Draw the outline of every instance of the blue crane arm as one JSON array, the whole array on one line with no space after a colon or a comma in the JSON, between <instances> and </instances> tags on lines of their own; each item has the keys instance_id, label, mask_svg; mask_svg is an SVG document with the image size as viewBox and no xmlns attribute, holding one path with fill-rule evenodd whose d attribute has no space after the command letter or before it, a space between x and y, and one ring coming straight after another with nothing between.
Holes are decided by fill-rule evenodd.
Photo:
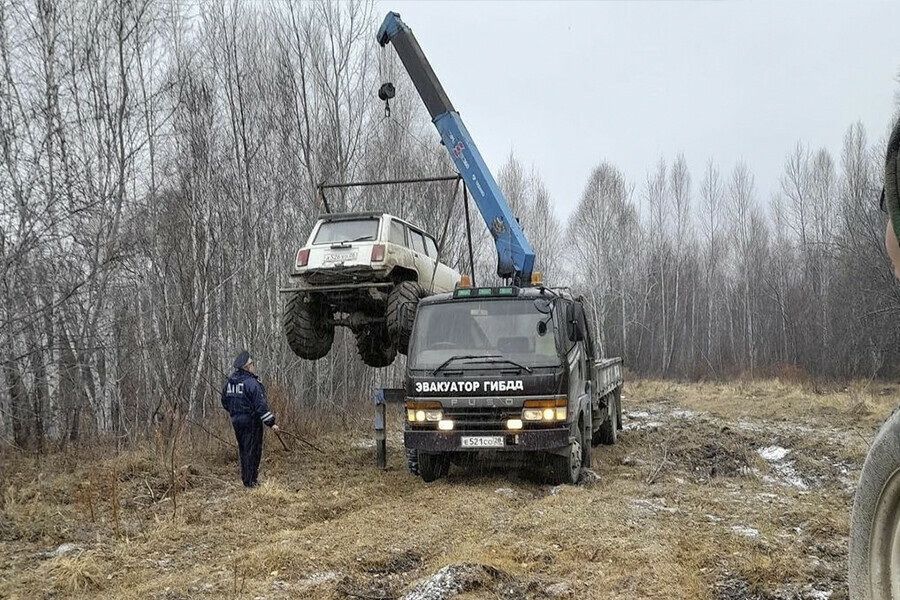
<instances>
[{"instance_id":1,"label":"blue crane arm","mask_svg":"<svg viewBox=\"0 0 900 600\"><path fill-rule=\"evenodd\" d=\"M427 109L453 162L471 192L477 207L495 242L498 255L498 276L513 279L518 285L529 285L535 258L534 251L512 213L508 204L460 117L453 106L409 27L401 19L398 13L389 11L376 35L378 43L383 47L388 43L392 43Z\"/></svg>"}]
</instances>

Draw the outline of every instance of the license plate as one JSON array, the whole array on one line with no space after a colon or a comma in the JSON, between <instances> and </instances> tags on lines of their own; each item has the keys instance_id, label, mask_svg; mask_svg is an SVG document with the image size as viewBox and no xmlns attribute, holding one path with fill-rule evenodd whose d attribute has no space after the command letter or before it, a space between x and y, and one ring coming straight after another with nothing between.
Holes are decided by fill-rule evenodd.
<instances>
[{"instance_id":1,"label":"license plate","mask_svg":"<svg viewBox=\"0 0 900 600\"><path fill-rule=\"evenodd\" d=\"M326 252L324 255L324 263L334 263L352 261L356 261L358 254L358 250L349 250L351 251L333 252Z\"/></svg>"},{"instance_id":2,"label":"license plate","mask_svg":"<svg viewBox=\"0 0 900 600\"><path fill-rule=\"evenodd\" d=\"M461 447L466 448L486 448L505 447L505 441L503 436L461 436Z\"/></svg>"}]
</instances>

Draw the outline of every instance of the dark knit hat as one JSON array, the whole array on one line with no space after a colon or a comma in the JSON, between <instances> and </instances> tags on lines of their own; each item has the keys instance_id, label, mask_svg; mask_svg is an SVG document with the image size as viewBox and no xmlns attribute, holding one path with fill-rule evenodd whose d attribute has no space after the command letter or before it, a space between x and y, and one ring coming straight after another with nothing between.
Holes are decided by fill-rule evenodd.
<instances>
[{"instance_id":1,"label":"dark knit hat","mask_svg":"<svg viewBox=\"0 0 900 600\"><path fill-rule=\"evenodd\" d=\"M238 355L234 361L233 366L234 369L240 369L246 366L250 361L250 356L248 351L244 350Z\"/></svg>"}]
</instances>

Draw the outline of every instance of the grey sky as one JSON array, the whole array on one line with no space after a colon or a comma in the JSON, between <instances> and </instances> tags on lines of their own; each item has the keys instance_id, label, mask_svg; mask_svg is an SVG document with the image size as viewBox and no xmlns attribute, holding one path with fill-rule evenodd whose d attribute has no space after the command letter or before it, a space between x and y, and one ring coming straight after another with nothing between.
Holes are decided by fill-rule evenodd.
<instances>
[{"instance_id":1,"label":"grey sky","mask_svg":"<svg viewBox=\"0 0 900 600\"><path fill-rule=\"evenodd\" d=\"M558 214L566 217L576 205L590 171L601 159L615 163L639 189L648 170L662 156L670 162L679 151L685 154L697 188L705 161L714 158L725 175L743 157L756 177L757 199L766 204L777 187L785 156L799 139L814 148L827 147L838 160L842 138L849 124L862 121L871 141L884 137L896 104L897 76L900 65L900 2L606 3L572 2L380 2L379 11L396 10L413 30L495 175L511 149L525 165L537 168L551 192Z\"/></svg>"}]
</instances>

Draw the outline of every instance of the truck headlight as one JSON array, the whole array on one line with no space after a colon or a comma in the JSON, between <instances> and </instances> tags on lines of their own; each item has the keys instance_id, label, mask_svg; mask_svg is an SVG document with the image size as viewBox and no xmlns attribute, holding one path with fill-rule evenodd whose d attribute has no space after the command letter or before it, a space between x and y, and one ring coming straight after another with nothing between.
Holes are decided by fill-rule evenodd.
<instances>
[{"instance_id":1,"label":"truck headlight","mask_svg":"<svg viewBox=\"0 0 900 600\"><path fill-rule=\"evenodd\" d=\"M543 413L542 409L524 409L522 415L522 419L526 421L539 421L543 418Z\"/></svg>"},{"instance_id":2,"label":"truck headlight","mask_svg":"<svg viewBox=\"0 0 900 600\"><path fill-rule=\"evenodd\" d=\"M439 402L422 402L418 403L410 401L407 405L407 418L410 423L440 422L443 418L443 412Z\"/></svg>"},{"instance_id":3,"label":"truck headlight","mask_svg":"<svg viewBox=\"0 0 900 600\"><path fill-rule=\"evenodd\" d=\"M565 396L547 400L526 400L523 407L522 416L522 421L542 421L546 422L565 421L567 417L567 399Z\"/></svg>"},{"instance_id":4,"label":"truck headlight","mask_svg":"<svg viewBox=\"0 0 900 600\"><path fill-rule=\"evenodd\" d=\"M408 420L412 422L440 422L443 418L443 414L441 410L424 410L420 409L418 410L408 409L407 414Z\"/></svg>"}]
</instances>

